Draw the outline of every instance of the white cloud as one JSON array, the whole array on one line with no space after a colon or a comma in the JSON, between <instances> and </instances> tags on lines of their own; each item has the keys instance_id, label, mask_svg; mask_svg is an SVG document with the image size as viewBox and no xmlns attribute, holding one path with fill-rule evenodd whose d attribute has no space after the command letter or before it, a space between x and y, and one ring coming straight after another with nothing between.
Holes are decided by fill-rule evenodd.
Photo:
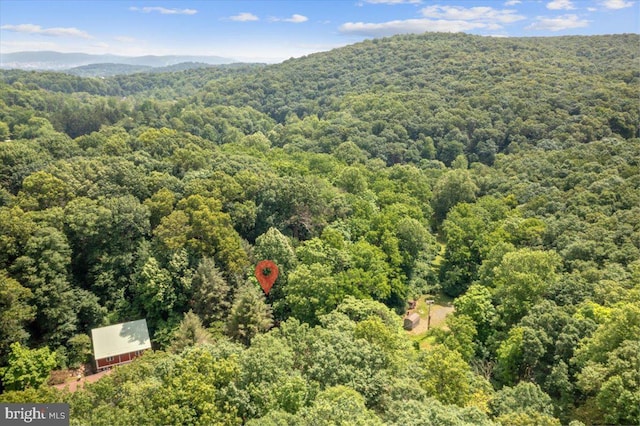
<instances>
[{"instance_id":1,"label":"white cloud","mask_svg":"<svg viewBox=\"0 0 640 426\"><path fill-rule=\"evenodd\" d=\"M257 16L251 13L244 12L230 17L227 19L234 21L241 22L258 21L259 19Z\"/></svg>"},{"instance_id":2,"label":"white cloud","mask_svg":"<svg viewBox=\"0 0 640 426\"><path fill-rule=\"evenodd\" d=\"M30 24L21 24L19 25L6 25L0 26L1 30L23 33L41 35L59 37L69 37L89 39L93 38L86 32L73 27L64 28L60 27L44 28L38 25Z\"/></svg>"},{"instance_id":3,"label":"white cloud","mask_svg":"<svg viewBox=\"0 0 640 426\"><path fill-rule=\"evenodd\" d=\"M547 9L554 10L571 10L575 9L575 7L572 2L571 0L553 0L546 4Z\"/></svg>"},{"instance_id":4,"label":"white cloud","mask_svg":"<svg viewBox=\"0 0 640 426\"><path fill-rule=\"evenodd\" d=\"M524 29L530 30L543 31L559 31L576 28L587 27L590 21L584 19L580 19L577 15L572 14L570 15L564 15L552 18L546 17L537 17L535 22Z\"/></svg>"},{"instance_id":5,"label":"white cloud","mask_svg":"<svg viewBox=\"0 0 640 426\"><path fill-rule=\"evenodd\" d=\"M287 18L279 18L273 17L269 18L269 21L274 22L281 22L298 23L302 23L308 21L308 19L306 16L298 14L293 14L291 17Z\"/></svg>"},{"instance_id":6,"label":"white cloud","mask_svg":"<svg viewBox=\"0 0 640 426\"><path fill-rule=\"evenodd\" d=\"M592 7L588 7L587 9L589 12L593 12L597 11L597 8Z\"/></svg>"},{"instance_id":7,"label":"white cloud","mask_svg":"<svg viewBox=\"0 0 640 426\"><path fill-rule=\"evenodd\" d=\"M386 36L398 34L434 32L459 32L486 27L486 24L463 21L419 19L410 19L408 20L397 20L379 23L348 22L340 26L339 30L343 33L354 34L369 36Z\"/></svg>"},{"instance_id":8,"label":"white cloud","mask_svg":"<svg viewBox=\"0 0 640 426\"><path fill-rule=\"evenodd\" d=\"M522 0L509 0L504 3L504 6L512 6L523 3L520 1Z\"/></svg>"},{"instance_id":9,"label":"white cloud","mask_svg":"<svg viewBox=\"0 0 640 426\"><path fill-rule=\"evenodd\" d=\"M379 23L347 22L340 27L340 32L370 36L384 36L405 33L446 32L460 32L478 29L493 31L502 29L504 24L508 24L525 19L525 17L517 14L515 10L505 9L500 10L489 7L474 7L468 8L457 6L432 5L421 9L422 19L397 20Z\"/></svg>"},{"instance_id":10,"label":"white cloud","mask_svg":"<svg viewBox=\"0 0 640 426\"><path fill-rule=\"evenodd\" d=\"M194 9L174 9L176 8L171 9L162 7L144 7L140 8L136 7L130 7L129 10L133 11L137 11L145 13L149 13L156 12L166 15L194 15L199 12Z\"/></svg>"},{"instance_id":11,"label":"white cloud","mask_svg":"<svg viewBox=\"0 0 640 426\"><path fill-rule=\"evenodd\" d=\"M427 18L454 20L475 21L480 22L503 23L511 23L525 19L525 16L517 15L515 10L505 9L500 10L489 7L474 7L468 8L457 6L445 6L435 5L422 8L421 13Z\"/></svg>"},{"instance_id":12,"label":"white cloud","mask_svg":"<svg viewBox=\"0 0 640 426\"><path fill-rule=\"evenodd\" d=\"M620 9L627 8L633 6L634 2L633 1L619 0L605 0L600 3L606 8L609 9Z\"/></svg>"}]
</instances>

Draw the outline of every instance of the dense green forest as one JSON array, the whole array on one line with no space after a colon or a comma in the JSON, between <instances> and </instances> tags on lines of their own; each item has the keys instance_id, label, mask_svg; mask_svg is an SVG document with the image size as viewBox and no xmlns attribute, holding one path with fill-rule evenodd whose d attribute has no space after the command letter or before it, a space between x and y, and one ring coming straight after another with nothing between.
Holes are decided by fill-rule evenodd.
<instances>
[{"instance_id":1,"label":"dense green forest","mask_svg":"<svg viewBox=\"0 0 640 426\"><path fill-rule=\"evenodd\" d=\"M51 72L0 71L0 400L66 402L71 406L71 425L186 424L219 425L480 425L639 424L640 416L640 35L534 38L494 38L456 34L425 34L378 39L269 66L249 64L91 79ZM146 317L155 350L74 394L46 385L51 369L75 368L91 359L91 328ZM455 311L419 345L401 328L408 301L424 295L451 298ZM269 296L263 294L252 272L256 262L274 259L281 272Z\"/></svg>"}]
</instances>

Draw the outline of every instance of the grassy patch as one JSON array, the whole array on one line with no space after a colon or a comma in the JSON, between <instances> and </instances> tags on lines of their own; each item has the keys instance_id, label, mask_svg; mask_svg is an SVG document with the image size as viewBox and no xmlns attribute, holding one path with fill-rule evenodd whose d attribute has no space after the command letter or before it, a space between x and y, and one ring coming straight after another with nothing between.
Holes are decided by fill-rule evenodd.
<instances>
[{"instance_id":1,"label":"grassy patch","mask_svg":"<svg viewBox=\"0 0 640 426\"><path fill-rule=\"evenodd\" d=\"M436 328L444 328L446 316L455 310L452 305L452 299L442 294L435 295L423 295L417 301L415 309L411 312L417 312L421 319L420 324L412 330L407 332L411 340L418 343L421 349L425 349L429 347L434 343L433 338L429 336L427 326L431 329ZM429 306L426 302L428 300L432 300L435 302ZM429 315L432 317L429 322Z\"/></svg>"}]
</instances>

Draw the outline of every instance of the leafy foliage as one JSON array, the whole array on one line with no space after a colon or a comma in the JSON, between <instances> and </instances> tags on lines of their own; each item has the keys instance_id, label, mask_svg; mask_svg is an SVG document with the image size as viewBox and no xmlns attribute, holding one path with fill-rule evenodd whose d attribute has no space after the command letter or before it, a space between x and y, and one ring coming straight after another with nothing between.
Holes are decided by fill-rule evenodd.
<instances>
[{"instance_id":1,"label":"leafy foliage","mask_svg":"<svg viewBox=\"0 0 640 426\"><path fill-rule=\"evenodd\" d=\"M6 401L70 401L74 424L399 424L411 416L416 423L479 424L638 423L637 335L640 276L640 173L638 35L509 39L430 33L378 39L270 66L244 65L94 79L53 73L0 70L0 357ZM96 326L146 317L157 351L74 394L55 393L43 386L54 349L60 365L86 362L89 331ZM408 299L441 290L455 300L445 329L430 331L421 351L410 344L399 324ZM281 272L269 296L263 296L252 277L256 262L274 260Z\"/></svg>"},{"instance_id":2,"label":"leafy foliage","mask_svg":"<svg viewBox=\"0 0 640 426\"><path fill-rule=\"evenodd\" d=\"M11 352L8 357L8 366L0 370L3 388L7 390L22 390L28 388L36 388L42 385L47 379L50 372L56 365L55 353L52 353L47 347L31 350L17 342L10 345Z\"/></svg>"}]
</instances>

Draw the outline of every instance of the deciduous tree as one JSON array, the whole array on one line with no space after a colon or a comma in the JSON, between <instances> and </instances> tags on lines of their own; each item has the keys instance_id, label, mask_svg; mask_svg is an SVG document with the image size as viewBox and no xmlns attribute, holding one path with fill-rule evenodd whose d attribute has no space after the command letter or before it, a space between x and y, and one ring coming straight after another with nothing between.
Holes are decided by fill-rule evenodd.
<instances>
[{"instance_id":1,"label":"deciduous tree","mask_svg":"<svg viewBox=\"0 0 640 426\"><path fill-rule=\"evenodd\" d=\"M51 370L56 366L56 361L55 354L50 351L48 347L33 350L23 346L20 343L16 342L10 345L11 351L8 358L8 367L0 369L0 374L3 386L6 390L22 390L28 388L36 388L42 385L47 379Z\"/></svg>"}]
</instances>

